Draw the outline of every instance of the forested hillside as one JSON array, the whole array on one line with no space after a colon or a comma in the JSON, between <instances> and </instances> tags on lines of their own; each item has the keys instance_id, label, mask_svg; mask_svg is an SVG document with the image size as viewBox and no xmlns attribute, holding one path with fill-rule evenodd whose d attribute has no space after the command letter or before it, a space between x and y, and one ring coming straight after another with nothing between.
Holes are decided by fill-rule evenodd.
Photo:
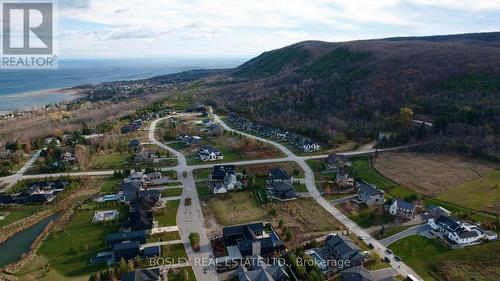
<instances>
[{"instance_id":1,"label":"forested hillside","mask_svg":"<svg viewBox=\"0 0 500 281\"><path fill-rule=\"evenodd\" d=\"M436 122L436 133L444 138L449 137L453 139L453 149L459 148L465 152L498 157L500 124L500 33L482 33L429 37L395 38L337 43L309 41L299 43L280 49L264 53L230 72L205 80L194 94L200 100L207 101L221 109L239 112L255 120L307 134L324 142L333 143L341 142L346 139L373 138L381 131L396 131L404 129L396 121L401 108L411 108L416 115Z\"/></svg>"}]
</instances>

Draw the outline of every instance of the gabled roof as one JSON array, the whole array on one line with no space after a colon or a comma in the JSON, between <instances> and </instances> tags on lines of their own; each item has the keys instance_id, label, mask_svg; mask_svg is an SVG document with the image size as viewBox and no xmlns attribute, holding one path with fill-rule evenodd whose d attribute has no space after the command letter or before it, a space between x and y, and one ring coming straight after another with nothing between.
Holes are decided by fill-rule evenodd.
<instances>
[{"instance_id":1,"label":"gabled roof","mask_svg":"<svg viewBox=\"0 0 500 281\"><path fill-rule=\"evenodd\" d=\"M364 193L370 196L376 196L383 195L384 193L384 192L371 185L364 182L361 182L359 185L359 192Z\"/></svg>"},{"instance_id":2,"label":"gabled roof","mask_svg":"<svg viewBox=\"0 0 500 281\"><path fill-rule=\"evenodd\" d=\"M275 168L268 171L268 179L269 181L280 180L290 180L290 176L288 174L284 169L280 168Z\"/></svg>"},{"instance_id":3,"label":"gabled roof","mask_svg":"<svg viewBox=\"0 0 500 281\"><path fill-rule=\"evenodd\" d=\"M139 269L135 271L126 273L121 275L121 280L124 281L157 281L161 280L160 277L160 270L159 268L156 268L152 269Z\"/></svg>"},{"instance_id":4,"label":"gabled roof","mask_svg":"<svg viewBox=\"0 0 500 281\"><path fill-rule=\"evenodd\" d=\"M435 223L445 228L449 231L455 231L459 229L460 228L460 224L452 218L444 215L442 215L436 219Z\"/></svg>"},{"instance_id":5,"label":"gabled roof","mask_svg":"<svg viewBox=\"0 0 500 281\"><path fill-rule=\"evenodd\" d=\"M131 241L129 242L117 243L113 245L113 250L118 250L135 249L139 249L140 245L140 242L136 241Z\"/></svg>"},{"instance_id":6,"label":"gabled roof","mask_svg":"<svg viewBox=\"0 0 500 281\"><path fill-rule=\"evenodd\" d=\"M401 200L397 199L398 200L395 200L396 207L401 209L413 211L415 208L416 207L412 204L408 202Z\"/></svg>"}]
</instances>

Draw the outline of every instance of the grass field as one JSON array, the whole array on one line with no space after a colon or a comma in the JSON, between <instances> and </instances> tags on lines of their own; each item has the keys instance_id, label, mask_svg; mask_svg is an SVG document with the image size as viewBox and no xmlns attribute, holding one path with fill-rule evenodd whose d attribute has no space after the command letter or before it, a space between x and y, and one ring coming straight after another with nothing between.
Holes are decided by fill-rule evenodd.
<instances>
[{"instance_id":1,"label":"grass field","mask_svg":"<svg viewBox=\"0 0 500 281\"><path fill-rule=\"evenodd\" d=\"M128 153L123 153L113 152L109 154L100 155L96 155L92 158L91 163L90 165L92 169L120 169L124 167L131 157L132 155Z\"/></svg>"},{"instance_id":2,"label":"grass field","mask_svg":"<svg viewBox=\"0 0 500 281\"><path fill-rule=\"evenodd\" d=\"M187 259L187 255L183 244L174 244L170 245L162 245L161 248L161 254L163 258L169 258L170 262L174 263L185 262Z\"/></svg>"},{"instance_id":3,"label":"grass field","mask_svg":"<svg viewBox=\"0 0 500 281\"><path fill-rule=\"evenodd\" d=\"M390 229L386 228L384 234L380 234L379 231L376 232L374 236L377 239L383 239L389 237L405 230L414 226L395 226L397 227L388 228Z\"/></svg>"},{"instance_id":4,"label":"grass field","mask_svg":"<svg viewBox=\"0 0 500 281\"><path fill-rule=\"evenodd\" d=\"M181 196L183 191L183 188L172 188L170 189L165 189L161 191L161 196L164 197L174 197Z\"/></svg>"},{"instance_id":5,"label":"grass field","mask_svg":"<svg viewBox=\"0 0 500 281\"><path fill-rule=\"evenodd\" d=\"M119 184L121 180L120 178L110 177L106 179L106 180L102 185L100 191L100 192L107 193L115 193L117 192L119 188Z\"/></svg>"},{"instance_id":6,"label":"grass field","mask_svg":"<svg viewBox=\"0 0 500 281\"><path fill-rule=\"evenodd\" d=\"M147 243L159 242L164 241L169 241L182 239L178 231L173 231L171 232L166 232L149 235L147 238Z\"/></svg>"},{"instance_id":7,"label":"grass field","mask_svg":"<svg viewBox=\"0 0 500 281\"><path fill-rule=\"evenodd\" d=\"M305 184L294 184L294 190L297 192L308 192L307 188Z\"/></svg>"},{"instance_id":8,"label":"grass field","mask_svg":"<svg viewBox=\"0 0 500 281\"><path fill-rule=\"evenodd\" d=\"M168 280L171 281L196 281L196 278L193 271L191 267L184 267L182 268L173 270L172 272L168 273ZM185 278L181 271L184 270L185 273L183 274L187 274L187 279L185 279Z\"/></svg>"},{"instance_id":9,"label":"grass field","mask_svg":"<svg viewBox=\"0 0 500 281\"><path fill-rule=\"evenodd\" d=\"M437 242L420 236L410 236L396 242L389 246L394 252L398 256L421 276L425 280L462 281L475 280L479 281L500 280L500 265L498 262L498 253L500 253L500 241L475 246L471 246L459 249L452 249Z\"/></svg>"},{"instance_id":10,"label":"grass field","mask_svg":"<svg viewBox=\"0 0 500 281\"><path fill-rule=\"evenodd\" d=\"M196 188L198 195L200 199L210 197L213 195L212 191L207 187L207 183L205 182L199 182L197 183L196 184Z\"/></svg>"},{"instance_id":11,"label":"grass field","mask_svg":"<svg viewBox=\"0 0 500 281\"><path fill-rule=\"evenodd\" d=\"M219 224L227 226L245 223L263 219L267 217L268 213L265 209L260 208L251 192L247 191L231 193L222 196L212 198L207 201L207 206L203 208L204 212L208 212L213 214Z\"/></svg>"},{"instance_id":12,"label":"grass field","mask_svg":"<svg viewBox=\"0 0 500 281\"><path fill-rule=\"evenodd\" d=\"M500 214L500 171L494 171L480 178L462 184L456 187L451 188L437 197L438 199L451 202L457 204L473 209L480 210L489 210Z\"/></svg>"},{"instance_id":13,"label":"grass field","mask_svg":"<svg viewBox=\"0 0 500 281\"><path fill-rule=\"evenodd\" d=\"M180 200L171 200L173 201L168 201L166 204L164 213L161 215L155 215L155 219L159 221L158 222L160 226L172 226L176 225L176 217L178 208L180 204Z\"/></svg>"},{"instance_id":14,"label":"grass field","mask_svg":"<svg viewBox=\"0 0 500 281\"><path fill-rule=\"evenodd\" d=\"M353 176L357 178L361 179L370 184L376 185L377 187L382 189L387 192L391 196L399 198L403 198L409 196L413 194L413 192L407 188L400 185L386 178L380 174L374 169L369 165L369 161L366 157L361 159L356 159L352 161L353 165Z\"/></svg>"},{"instance_id":15,"label":"grass field","mask_svg":"<svg viewBox=\"0 0 500 281\"><path fill-rule=\"evenodd\" d=\"M26 205L24 206L19 206L4 208L0 209L0 216L5 216L5 218L1 220L0 221L0 228L8 225L14 222L30 216L39 211L42 207L43 206L33 205Z\"/></svg>"},{"instance_id":16,"label":"grass field","mask_svg":"<svg viewBox=\"0 0 500 281\"><path fill-rule=\"evenodd\" d=\"M344 213L352 220L362 228L368 228L375 225L379 225L383 223L385 224L393 221L394 218L389 214L378 209L369 207L364 204L358 205L359 208L357 212L351 213L346 211L344 207L345 204L349 204L351 203L346 203L339 209Z\"/></svg>"},{"instance_id":17,"label":"grass field","mask_svg":"<svg viewBox=\"0 0 500 281\"><path fill-rule=\"evenodd\" d=\"M54 269L64 276L76 276L85 275L97 271L106 267L105 265L92 265L88 264L90 258L106 248L105 241L106 235L118 231L119 224L110 225L102 224L93 224L91 221L95 211L94 209L88 210L78 211L61 232L53 233L45 240L37 254L44 256L48 260L50 267ZM125 211L123 207L119 211Z\"/></svg>"}]
</instances>

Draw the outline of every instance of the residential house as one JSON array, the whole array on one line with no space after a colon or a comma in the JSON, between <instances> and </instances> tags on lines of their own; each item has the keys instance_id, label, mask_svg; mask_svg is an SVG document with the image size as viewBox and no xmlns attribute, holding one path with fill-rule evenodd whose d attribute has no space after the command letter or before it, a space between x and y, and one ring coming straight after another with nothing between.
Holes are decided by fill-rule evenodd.
<instances>
[{"instance_id":1,"label":"residential house","mask_svg":"<svg viewBox=\"0 0 500 281\"><path fill-rule=\"evenodd\" d=\"M347 236L335 234L329 234L326 238L324 247L322 252L326 260L336 260L337 269L342 270L350 267L362 265L364 261L364 257L361 253L360 248Z\"/></svg>"},{"instance_id":2,"label":"residential house","mask_svg":"<svg viewBox=\"0 0 500 281\"><path fill-rule=\"evenodd\" d=\"M389 208L389 212L391 215L400 217L410 219L414 217L415 207L413 204L402 200L396 199L390 206Z\"/></svg>"},{"instance_id":3,"label":"residential house","mask_svg":"<svg viewBox=\"0 0 500 281\"><path fill-rule=\"evenodd\" d=\"M212 182L220 182L224 181L225 177L236 174L235 173L235 165L214 165L213 168L212 172L209 176L209 180Z\"/></svg>"},{"instance_id":4,"label":"residential house","mask_svg":"<svg viewBox=\"0 0 500 281\"><path fill-rule=\"evenodd\" d=\"M159 268L154 268L150 269L138 269L134 271L125 273L121 275L121 281L157 281L164 280L164 277Z\"/></svg>"},{"instance_id":5,"label":"residential house","mask_svg":"<svg viewBox=\"0 0 500 281\"><path fill-rule=\"evenodd\" d=\"M194 136L181 134L177 136L176 139L182 142L187 146L200 144L202 140L200 136Z\"/></svg>"},{"instance_id":6,"label":"residential house","mask_svg":"<svg viewBox=\"0 0 500 281\"><path fill-rule=\"evenodd\" d=\"M361 182L358 187L358 199L369 206L371 206L385 203L384 196L384 191L377 189L376 187L369 184L365 182Z\"/></svg>"},{"instance_id":7,"label":"residential house","mask_svg":"<svg viewBox=\"0 0 500 281\"><path fill-rule=\"evenodd\" d=\"M125 196L125 201L129 202L133 202L137 199L139 191L142 189L142 181L140 180L125 180L127 181L123 181L120 185L120 188L123 192L124 198Z\"/></svg>"},{"instance_id":8,"label":"residential house","mask_svg":"<svg viewBox=\"0 0 500 281\"><path fill-rule=\"evenodd\" d=\"M62 156L62 160L66 162L72 162L76 160L76 158L74 157L72 152L68 151L66 151Z\"/></svg>"},{"instance_id":9,"label":"residential house","mask_svg":"<svg viewBox=\"0 0 500 281\"><path fill-rule=\"evenodd\" d=\"M106 242L109 246L113 246L115 244L124 242L129 241L136 241L141 243L146 243L146 231L143 230L139 231L121 232L109 234L106 237Z\"/></svg>"},{"instance_id":10,"label":"residential house","mask_svg":"<svg viewBox=\"0 0 500 281\"><path fill-rule=\"evenodd\" d=\"M332 153L328 155L328 156L325 160L325 165L328 170L333 171L345 172L346 169L350 166L351 166L351 162L349 162L345 156L334 153Z\"/></svg>"},{"instance_id":11,"label":"residential house","mask_svg":"<svg viewBox=\"0 0 500 281\"><path fill-rule=\"evenodd\" d=\"M271 198L281 201L285 201L297 199L293 184L289 181L277 181L275 182L271 182L268 186L268 193Z\"/></svg>"},{"instance_id":12,"label":"residential house","mask_svg":"<svg viewBox=\"0 0 500 281\"><path fill-rule=\"evenodd\" d=\"M214 124L214 121L208 118L204 118L206 119L203 119L201 123L203 124L201 125L208 127Z\"/></svg>"},{"instance_id":13,"label":"residential house","mask_svg":"<svg viewBox=\"0 0 500 281\"><path fill-rule=\"evenodd\" d=\"M56 144L56 146L60 146L61 144L59 139L52 137L48 137L50 138L45 138L44 142L46 146L47 145L48 145L52 143Z\"/></svg>"},{"instance_id":14,"label":"residential house","mask_svg":"<svg viewBox=\"0 0 500 281\"><path fill-rule=\"evenodd\" d=\"M216 148L209 146L203 146L199 148L198 153L200 160L205 161L213 161L222 160L223 158L223 154Z\"/></svg>"},{"instance_id":15,"label":"residential house","mask_svg":"<svg viewBox=\"0 0 500 281\"><path fill-rule=\"evenodd\" d=\"M255 255L270 255L285 250L285 244L278 236L270 224L265 226L262 222L258 223L254 223L250 224L233 226L224 228L222 236L226 247L235 246L242 257L249 257ZM269 230L265 232L265 228Z\"/></svg>"},{"instance_id":16,"label":"residential house","mask_svg":"<svg viewBox=\"0 0 500 281\"><path fill-rule=\"evenodd\" d=\"M240 265L235 272L235 276L237 281L286 281L290 280L290 278L284 265L283 265L278 262L269 265L264 262L260 256L256 255L249 263L250 265L248 268L244 266Z\"/></svg>"},{"instance_id":17,"label":"residential house","mask_svg":"<svg viewBox=\"0 0 500 281\"><path fill-rule=\"evenodd\" d=\"M270 184L272 183L285 181L289 181L292 179L291 178L285 170L281 168L273 168L275 169L270 169L268 172L268 176L267 183Z\"/></svg>"},{"instance_id":18,"label":"residential house","mask_svg":"<svg viewBox=\"0 0 500 281\"><path fill-rule=\"evenodd\" d=\"M213 137L223 133L223 127L217 124L211 124L207 129L207 131L208 135Z\"/></svg>"},{"instance_id":19,"label":"residential house","mask_svg":"<svg viewBox=\"0 0 500 281\"><path fill-rule=\"evenodd\" d=\"M130 205L130 209L129 216L124 224L125 228L129 229L132 231L145 230L149 230L153 228L154 224L154 217L153 212L155 208L160 207L161 204L159 198L146 195L147 196L140 196Z\"/></svg>"},{"instance_id":20,"label":"residential house","mask_svg":"<svg viewBox=\"0 0 500 281\"><path fill-rule=\"evenodd\" d=\"M237 189L241 188L241 182L237 180L236 175L234 174L229 174L225 176L223 181L222 182L218 182L212 183L213 190L214 194L221 194L226 193L235 189Z\"/></svg>"},{"instance_id":21,"label":"residential house","mask_svg":"<svg viewBox=\"0 0 500 281\"><path fill-rule=\"evenodd\" d=\"M354 178L350 177L349 176L348 174L338 173L336 175L336 185L342 187L350 187L354 186L355 180L354 182Z\"/></svg>"},{"instance_id":22,"label":"residential house","mask_svg":"<svg viewBox=\"0 0 500 281\"><path fill-rule=\"evenodd\" d=\"M130 149L134 151L134 153L140 152L142 149L142 145L140 141L141 140L136 139L132 139L134 140L130 141L128 146L129 148Z\"/></svg>"},{"instance_id":23,"label":"residential house","mask_svg":"<svg viewBox=\"0 0 500 281\"><path fill-rule=\"evenodd\" d=\"M485 231L477 225L473 225L466 223L462 223L450 216L442 215L436 219L432 218L428 219L428 225L434 230L441 234L445 238L449 239L453 243L460 245L464 245L477 244L481 239L485 238Z\"/></svg>"},{"instance_id":24,"label":"residential house","mask_svg":"<svg viewBox=\"0 0 500 281\"><path fill-rule=\"evenodd\" d=\"M134 259L136 257L140 254L140 243L137 241L128 241L120 243L114 244L112 248L115 259L115 261L120 261L121 259L122 258L126 260Z\"/></svg>"}]
</instances>

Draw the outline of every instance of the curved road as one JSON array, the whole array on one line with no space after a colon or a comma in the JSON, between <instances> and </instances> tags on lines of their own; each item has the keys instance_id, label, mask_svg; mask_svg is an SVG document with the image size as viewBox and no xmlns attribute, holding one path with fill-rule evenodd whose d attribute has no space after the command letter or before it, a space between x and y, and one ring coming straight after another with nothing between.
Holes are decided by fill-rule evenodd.
<instances>
[{"instance_id":1,"label":"curved road","mask_svg":"<svg viewBox=\"0 0 500 281\"><path fill-rule=\"evenodd\" d=\"M167 118L166 117L155 120L151 123L148 136L151 143L169 151L178 158L178 166L168 168L177 171L179 181L183 184L184 188L177 217L177 223L189 258L192 263L194 272L198 280L218 280L215 268L211 263L204 264L199 262L209 262L212 256L209 241L207 236L200 204L192 171L196 169L213 167L214 164L188 166L184 155L155 139L154 133L158 122ZM292 161L296 162L305 171L305 183L309 193L315 201L356 235L364 237L366 244L370 243L374 246L374 250L382 257L386 256L385 251L387 242L381 243L343 214L324 198L322 197L315 184L313 171L305 161L309 159L325 158L329 155L297 156L285 146L274 141L232 129L214 113L214 117L226 130L236 132L248 137L254 138L277 147L287 155L283 158L242 161L229 163L224 163L239 165L269 163ZM3 178L3 180L14 181L26 178L39 178L64 175L75 176L90 176L111 175L114 171L81 172L71 173L28 175L23 175L24 169L13 176ZM371 148L355 151L339 153L348 156L403 149L422 144L415 144L376 150ZM403 276L410 274L422 280L412 269L402 262L398 262L391 258L390 264L397 272ZM190 245L188 235L192 232L198 232L201 239L200 243L202 249L198 252L194 252ZM191 205L187 206L183 203L187 197L192 199Z\"/></svg>"}]
</instances>

